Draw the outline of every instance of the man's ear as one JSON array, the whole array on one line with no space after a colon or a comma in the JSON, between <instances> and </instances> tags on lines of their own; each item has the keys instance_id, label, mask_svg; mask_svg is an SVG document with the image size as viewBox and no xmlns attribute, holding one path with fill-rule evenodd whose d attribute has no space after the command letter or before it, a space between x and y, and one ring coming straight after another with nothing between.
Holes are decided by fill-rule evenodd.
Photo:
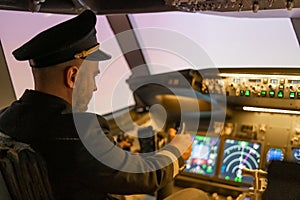
<instances>
[{"instance_id":1,"label":"man's ear","mask_svg":"<svg viewBox=\"0 0 300 200\"><path fill-rule=\"evenodd\" d=\"M77 76L79 72L79 67L77 66L70 66L65 69L65 78L64 76L66 86L73 89L75 87L75 83Z\"/></svg>"}]
</instances>

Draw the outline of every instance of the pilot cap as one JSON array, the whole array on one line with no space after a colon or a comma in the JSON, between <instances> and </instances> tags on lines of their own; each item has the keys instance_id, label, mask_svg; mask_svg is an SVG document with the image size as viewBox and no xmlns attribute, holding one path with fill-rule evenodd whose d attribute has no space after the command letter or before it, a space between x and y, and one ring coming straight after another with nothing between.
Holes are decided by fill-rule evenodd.
<instances>
[{"instance_id":1,"label":"pilot cap","mask_svg":"<svg viewBox=\"0 0 300 200\"><path fill-rule=\"evenodd\" d=\"M13 51L13 54L16 59L20 61L29 60L30 66L36 68L41 68L50 66L71 60L77 58L98 61L106 60L112 57L99 49L99 44L96 37L96 31L95 27L97 18L93 11L89 10L86 10L79 15L71 19L61 23L42 32L37 35L29 41L17 49Z\"/></svg>"}]
</instances>

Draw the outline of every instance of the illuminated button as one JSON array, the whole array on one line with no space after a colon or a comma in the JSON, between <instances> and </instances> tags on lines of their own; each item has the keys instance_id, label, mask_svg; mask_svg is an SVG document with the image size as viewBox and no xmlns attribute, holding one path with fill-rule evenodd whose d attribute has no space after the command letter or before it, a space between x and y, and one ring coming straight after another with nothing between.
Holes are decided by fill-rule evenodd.
<instances>
[{"instance_id":1,"label":"illuminated button","mask_svg":"<svg viewBox=\"0 0 300 200\"><path fill-rule=\"evenodd\" d=\"M238 182L242 182L242 178L240 177L236 177L235 176L234 181Z\"/></svg>"},{"instance_id":2,"label":"illuminated button","mask_svg":"<svg viewBox=\"0 0 300 200\"><path fill-rule=\"evenodd\" d=\"M279 99L280 98L283 98L284 94L283 91L279 91L277 95Z\"/></svg>"},{"instance_id":3,"label":"illuminated button","mask_svg":"<svg viewBox=\"0 0 300 200\"><path fill-rule=\"evenodd\" d=\"M245 91L244 90L240 90L240 96L244 96L245 95Z\"/></svg>"},{"instance_id":4,"label":"illuminated button","mask_svg":"<svg viewBox=\"0 0 300 200\"><path fill-rule=\"evenodd\" d=\"M290 92L289 97L291 98L289 99L294 99L295 97L295 92Z\"/></svg>"},{"instance_id":5,"label":"illuminated button","mask_svg":"<svg viewBox=\"0 0 300 200\"><path fill-rule=\"evenodd\" d=\"M245 96L249 97L250 95L250 90L246 90L245 92Z\"/></svg>"},{"instance_id":6,"label":"illuminated button","mask_svg":"<svg viewBox=\"0 0 300 200\"><path fill-rule=\"evenodd\" d=\"M297 92L297 98L300 99L300 92Z\"/></svg>"},{"instance_id":7,"label":"illuminated button","mask_svg":"<svg viewBox=\"0 0 300 200\"><path fill-rule=\"evenodd\" d=\"M282 90L284 89L284 85L279 85L279 89Z\"/></svg>"},{"instance_id":8,"label":"illuminated button","mask_svg":"<svg viewBox=\"0 0 300 200\"><path fill-rule=\"evenodd\" d=\"M268 93L264 90L261 91L261 96L265 97L267 94Z\"/></svg>"},{"instance_id":9,"label":"illuminated button","mask_svg":"<svg viewBox=\"0 0 300 200\"><path fill-rule=\"evenodd\" d=\"M274 97L275 95L275 91L271 90L269 93L269 95L270 97Z\"/></svg>"},{"instance_id":10,"label":"illuminated button","mask_svg":"<svg viewBox=\"0 0 300 200\"><path fill-rule=\"evenodd\" d=\"M211 168L209 168L205 171L208 173L212 173L213 171L213 169Z\"/></svg>"}]
</instances>

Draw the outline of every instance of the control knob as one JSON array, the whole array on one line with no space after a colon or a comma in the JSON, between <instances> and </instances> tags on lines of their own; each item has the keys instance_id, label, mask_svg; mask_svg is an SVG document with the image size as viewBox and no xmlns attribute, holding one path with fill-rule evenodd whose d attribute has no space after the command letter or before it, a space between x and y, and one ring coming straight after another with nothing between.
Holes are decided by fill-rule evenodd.
<instances>
[{"instance_id":1,"label":"control knob","mask_svg":"<svg viewBox=\"0 0 300 200\"><path fill-rule=\"evenodd\" d=\"M270 84L269 87L270 89L275 90L276 88L276 84Z\"/></svg>"}]
</instances>

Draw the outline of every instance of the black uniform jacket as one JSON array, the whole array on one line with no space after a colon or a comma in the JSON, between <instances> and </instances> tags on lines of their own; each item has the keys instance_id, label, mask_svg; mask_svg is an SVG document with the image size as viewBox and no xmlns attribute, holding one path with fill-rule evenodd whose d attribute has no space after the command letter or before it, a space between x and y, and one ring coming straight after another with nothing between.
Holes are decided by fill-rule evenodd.
<instances>
[{"instance_id":1,"label":"black uniform jacket","mask_svg":"<svg viewBox=\"0 0 300 200\"><path fill-rule=\"evenodd\" d=\"M83 122L79 127L75 125L73 115L71 112L71 105L60 98L47 94L32 90L26 90L22 97L10 106L0 111L0 131L5 134L17 140L28 144L43 156L47 164L49 177L56 199L68 200L83 199L91 200L96 199L108 199L107 193L125 194L152 193L172 180L174 176L178 173L177 168L182 163L181 159L175 161L171 158L170 153L176 157L180 157L177 149L171 146L166 148L160 153L152 155L146 159L140 156L125 152L115 145L112 137L109 133L109 127L105 119L97 115L90 113L79 113L75 116L80 116ZM90 151L101 149L97 159L90 152L79 137L78 131L81 132L83 138L92 136L95 141L100 141L100 145ZM101 127L97 129L94 118ZM100 162L98 158L103 159L104 162Z\"/></svg>"}]
</instances>

